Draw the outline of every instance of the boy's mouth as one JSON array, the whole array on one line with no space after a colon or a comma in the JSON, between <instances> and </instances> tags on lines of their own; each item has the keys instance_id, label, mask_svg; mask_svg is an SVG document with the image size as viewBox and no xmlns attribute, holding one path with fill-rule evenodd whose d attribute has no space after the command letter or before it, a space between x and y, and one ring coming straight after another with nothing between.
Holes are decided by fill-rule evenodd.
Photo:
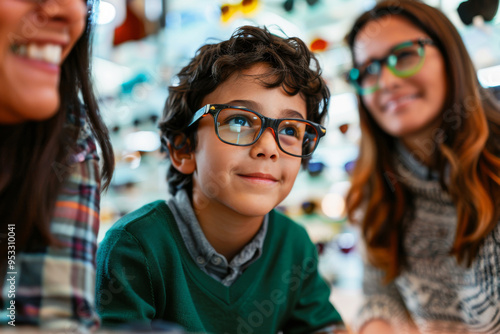
<instances>
[{"instance_id":1,"label":"boy's mouth","mask_svg":"<svg viewBox=\"0 0 500 334\"><path fill-rule=\"evenodd\" d=\"M11 47L12 52L17 55L23 57L30 59L42 61L55 65L59 65L61 61L62 55L62 45L48 43L44 44L29 43L27 44L13 44Z\"/></svg>"},{"instance_id":2,"label":"boy's mouth","mask_svg":"<svg viewBox=\"0 0 500 334\"><path fill-rule=\"evenodd\" d=\"M248 174L240 174L240 176L247 178L254 179L258 180L259 179L267 181L272 181L274 182L279 181L276 178L269 174L259 173L252 173Z\"/></svg>"}]
</instances>

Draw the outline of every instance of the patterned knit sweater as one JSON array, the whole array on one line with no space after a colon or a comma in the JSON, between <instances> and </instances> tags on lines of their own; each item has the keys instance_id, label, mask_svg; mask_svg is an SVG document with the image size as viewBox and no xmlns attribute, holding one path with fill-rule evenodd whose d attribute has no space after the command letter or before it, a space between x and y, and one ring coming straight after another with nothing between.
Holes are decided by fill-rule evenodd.
<instances>
[{"instance_id":1,"label":"patterned knit sweater","mask_svg":"<svg viewBox=\"0 0 500 334\"><path fill-rule=\"evenodd\" d=\"M458 264L455 257L448 255L455 239L457 219L456 211L449 195L443 191L435 177L428 173L426 168L418 163L403 149L399 147L399 155L396 160L396 170L399 175L398 180L406 185L414 198L414 211L411 220L407 220L407 232L403 241L408 263L397 278L386 286L381 283L383 275L378 269L366 264L363 287L366 298L359 312L355 326L359 330L368 320L377 318L386 320L398 329L398 333L407 332L408 316L421 333L500 333L500 222L486 238L483 245L470 268Z\"/></svg>"}]
</instances>

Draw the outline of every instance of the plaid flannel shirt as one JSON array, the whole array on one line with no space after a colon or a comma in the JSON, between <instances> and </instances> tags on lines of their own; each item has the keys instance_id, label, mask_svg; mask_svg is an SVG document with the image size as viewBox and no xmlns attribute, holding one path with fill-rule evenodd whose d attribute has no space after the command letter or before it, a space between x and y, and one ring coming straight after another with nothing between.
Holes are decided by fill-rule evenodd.
<instances>
[{"instance_id":1,"label":"plaid flannel shirt","mask_svg":"<svg viewBox=\"0 0 500 334\"><path fill-rule=\"evenodd\" d=\"M95 258L99 225L100 182L98 156L93 136L83 114L81 121L82 126L78 140L76 153L72 155L72 161L67 166L54 164L53 168L63 184L57 199L55 210L51 223L51 232L56 238L64 243L66 247L45 247L39 252L20 252L16 254L15 297L8 298L9 283L4 281L0 301L3 306L0 312L0 317L3 321L0 325L8 325L9 317L7 309L11 300L16 301L15 322L16 326L23 325L39 326L46 329L56 329L71 333L80 333L98 328L100 321L95 309L94 299L95 291ZM70 115L70 122L74 116Z\"/></svg>"}]
</instances>

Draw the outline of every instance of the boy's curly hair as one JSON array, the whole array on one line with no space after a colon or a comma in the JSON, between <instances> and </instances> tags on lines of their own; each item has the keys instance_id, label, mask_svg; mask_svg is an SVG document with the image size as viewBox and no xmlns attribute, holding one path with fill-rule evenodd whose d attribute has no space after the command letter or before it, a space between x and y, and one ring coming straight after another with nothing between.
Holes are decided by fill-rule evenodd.
<instances>
[{"instance_id":1,"label":"boy's curly hair","mask_svg":"<svg viewBox=\"0 0 500 334\"><path fill-rule=\"evenodd\" d=\"M257 64L267 64L270 70L263 76L262 85L268 88L282 87L290 96L301 94L304 98L307 108L307 120L322 124L326 115L330 96L330 92L321 76L321 70L317 59L299 38L283 38L272 34L265 28L250 26L243 26L236 30L228 40L215 44L208 44L201 47L189 64L178 73L179 85L169 86L169 93L159 125L161 132L163 150L168 153L167 142L173 144L176 137L180 135L184 136L183 143L188 143L190 151L196 148L196 137L197 123L187 129L190 120L195 112L202 107L201 103L205 96L213 92L216 88L233 74L248 69ZM192 189L192 175L182 174L170 164L167 174L167 179L169 186L169 192L174 196L178 189L185 188L190 194ZM303 165L307 164L307 159L303 159Z\"/></svg>"}]
</instances>

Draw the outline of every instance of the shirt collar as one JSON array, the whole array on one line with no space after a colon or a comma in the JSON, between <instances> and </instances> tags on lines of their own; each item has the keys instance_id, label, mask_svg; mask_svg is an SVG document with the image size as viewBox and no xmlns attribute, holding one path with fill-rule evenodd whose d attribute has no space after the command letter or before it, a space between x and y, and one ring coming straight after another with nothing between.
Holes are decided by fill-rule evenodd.
<instances>
[{"instance_id":1,"label":"shirt collar","mask_svg":"<svg viewBox=\"0 0 500 334\"><path fill-rule=\"evenodd\" d=\"M229 264L223 255L219 254L213 247L206 238L200 226L194 211L188 194L184 189L180 189L167 203L173 214L180 233L188 251L195 263L203 270L213 276L217 276L221 280L226 278L228 272L239 273L233 278L236 279L242 271L261 256L267 230L268 222L268 215L265 216L263 223L255 236L232 260Z\"/></svg>"}]
</instances>

